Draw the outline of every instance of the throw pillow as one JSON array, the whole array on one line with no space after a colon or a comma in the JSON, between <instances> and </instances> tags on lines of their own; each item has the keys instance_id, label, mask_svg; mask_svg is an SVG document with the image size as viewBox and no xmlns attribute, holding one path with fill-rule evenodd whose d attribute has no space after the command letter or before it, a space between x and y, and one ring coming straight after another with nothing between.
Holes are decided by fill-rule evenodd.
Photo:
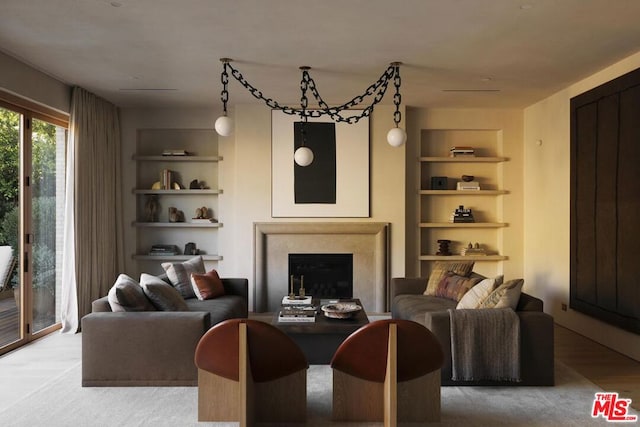
<instances>
[{"instance_id":1,"label":"throw pillow","mask_svg":"<svg viewBox=\"0 0 640 427\"><path fill-rule=\"evenodd\" d=\"M470 275L474 265L474 261L451 262L437 261L433 266L423 295L428 295L435 296L435 293L441 281L447 272L451 272L460 276L466 277Z\"/></svg>"},{"instance_id":2,"label":"throw pillow","mask_svg":"<svg viewBox=\"0 0 640 427\"><path fill-rule=\"evenodd\" d=\"M216 298L225 294L224 286L216 270L212 270L205 274L191 274L191 282L194 293L199 300L203 300Z\"/></svg>"},{"instance_id":3,"label":"throw pillow","mask_svg":"<svg viewBox=\"0 0 640 427\"><path fill-rule=\"evenodd\" d=\"M191 274L204 274L205 272L204 262L201 256L198 256L184 262L172 263L161 263L171 283L179 292L183 298L195 298L195 294L191 285L190 278Z\"/></svg>"},{"instance_id":4,"label":"throw pillow","mask_svg":"<svg viewBox=\"0 0 640 427\"><path fill-rule=\"evenodd\" d=\"M456 301L460 301L465 294L482 279L478 278L473 278L461 276L450 272L447 272L436 289L435 296L450 299Z\"/></svg>"},{"instance_id":5,"label":"throw pillow","mask_svg":"<svg viewBox=\"0 0 640 427\"><path fill-rule=\"evenodd\" d=\"M497 278L487 278L482 280L476 285L471 288L460 300L455 309L474 309L478 308L482 301L490 295L496 287Z\"/></svg>"},{"instance_id":6,"label":"throw pillow","mask_svg":"<svg viewBox=\"0 0 640 427\"><path fill-rule=\"evenodd\" d=\"M155 307L161 311L189 311L188 307L181 295L175 288L159 278L142 272L140 283L144 293Z\"/></svg>"},{"instance_id":7,"label":"throw pillow","mask_svg":"<svg viewBox=\"0 0 640 427\"><path fill-rule=\"evenodd\" d=\"M139 283L125 274L120 274L108 293L108 301L112 311L114 312L147 311L155 311L155 308L146 296Z\"/></svg>"},{"instance_id":8,"label":"throw pillow","mask_svg":"<svg viewBox=\"0 0 640 427\"><path fill-rule=\"evenodd\" d=\"M524 283L524 279L514 279L516 280L511 280L504 283L497 288L482 302L478 308L510 308L514 310L516 309L520 296L522 287Z\"/></svg>"}]
</instances>

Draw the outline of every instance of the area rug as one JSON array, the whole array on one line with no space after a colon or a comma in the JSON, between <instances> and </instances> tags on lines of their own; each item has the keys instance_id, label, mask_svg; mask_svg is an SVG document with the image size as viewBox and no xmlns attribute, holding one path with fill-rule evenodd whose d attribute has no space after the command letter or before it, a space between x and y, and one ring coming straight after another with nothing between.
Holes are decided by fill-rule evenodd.
<instances>
[{"instance_id":1,"label":"area rug","mask_svg":"<svg viewBox=\"0 0 640 427\"><path fill-rule=\"evenodd\" d=\"M81 367L77 364L13 405L0 412L0 426L65 426L101 427L106 426L214 426L219 427L236 426L238 423L197 423L197 387L126 387L84 388L80 387ZM602 426L608 424L603 418L592 419L590 414L594 393L602 390L562 363L556 362L556 387L442 387L442 421L432 425L453 426ZM331 422L331 371L328 366L312 365L308 372L308 426L378 427L383 423L343 423Z\"/></svg>"}]
</instances>

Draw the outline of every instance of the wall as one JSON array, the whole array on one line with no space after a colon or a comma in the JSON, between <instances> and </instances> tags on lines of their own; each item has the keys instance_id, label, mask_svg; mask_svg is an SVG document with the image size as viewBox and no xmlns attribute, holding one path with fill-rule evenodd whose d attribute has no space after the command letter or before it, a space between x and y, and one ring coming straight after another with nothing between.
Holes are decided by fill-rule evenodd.
<instances>
[{"instance_id":1,"label":"wall","mask_svg":"<svg viewBox=\"0 0 640 427\"><path fill-rule=\"evenodd\" d=\"M640 52L588 77L525 109L524 143L525 163L524 203L525 213L524 246L525 256L525 280L535 286L535 292L545 300L545 310L554 315L555 322L640 361L640 336L620 329L570 309L563 311L560 306L569 302L570 286L570 99L577 95L628 72L640 67Z\"/></svg>"},{"instance_id":2,"label":"wall","mask_svg":"<svg viewBox=\"0 0 640 427\"><path fill-rule=\"evenodd\" d=\"M21 62L1 52L0 53L0 88L4 89L12 93L57 110L66 113L70 112L70 104L71 88L67 85L44 73L36 70Z\"/></svg>"},{"instance_id":3,"label":"wall","mask_svg":"<svg viewBox=\"0 0 640 427\"><path fill-rule=\"evenodd\" d=\"M263 105L239 105L231 111L235 124L235 132L229 137L219 137L219 153L224 159L220 165L220 185L224 192L219 198L219 216L224 225L219 231L219 253L225 258L217 264L221 275L247 277L250 282L250 289L252 294L254 277L253 222L284 221L347 221L390 222L391 226L390 276L405 276L405 147L393 148L386 143L386 134L392 125L393 106L378 105L371 118L370 129L370 158L371 166L370 187L371 218L302 218L271 218L271 110ZM150 110L124 109L121 114L123 139L123 183L125 226L135 219L135 197L130 193L135 181L135 163L130 159L135 150L136 128L211 128L218 112L207 110ZM135 250L135 231L129 226L125 238L125 247L128 255L127 271L138 275L137 267L129 255Z\"/></svg>"},{"instance_id":4,"label":"wall","mask_svg":"<svg viewBox=\"0 0 640 427\"><path fill-rule=\"evenodd\" d=\"M421 131L427 129L443 129L494 130L498 131L498 145L496 154L510 159L498 166L497 184L509 191L509 194L496 197L496 205L501 221L509 225L499 231L492 231L488 233L503 233L498 236L500 253L508 256L508 260L501 262L487 262L477 263L474 270L486 275L504 274L506 279L523 277L524 265L522 236L523 230L523 154L522 145L523 119L522 110L482 109L408 109L407 182L407 275L417 276L420 272L418 262L419 246L417 225L419 221L419 197L417 193L420 188L419 164ZM533 290L527 282L524 287L528 293ZM478 229L479 236L486 232Z\"/></svg>"}]
</instances>

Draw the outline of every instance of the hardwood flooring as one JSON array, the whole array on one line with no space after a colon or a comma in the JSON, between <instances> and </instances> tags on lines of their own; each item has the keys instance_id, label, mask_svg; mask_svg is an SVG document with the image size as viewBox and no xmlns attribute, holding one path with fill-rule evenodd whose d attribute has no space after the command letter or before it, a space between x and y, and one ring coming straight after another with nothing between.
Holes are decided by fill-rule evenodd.
<instances>
[{"instance_id":1,"label":"hardwood flooring","mask_svg":"<svg viewBox=\"0 0 640 427\"><path fill-rule=\"evenodd\" d=\"M623 355L566 328L556 325L555 330L555 358L573 369L607 392L618 392L620 397L632 399L632 407L640 411L640 362Z\"/></svg>"}]
</instances>

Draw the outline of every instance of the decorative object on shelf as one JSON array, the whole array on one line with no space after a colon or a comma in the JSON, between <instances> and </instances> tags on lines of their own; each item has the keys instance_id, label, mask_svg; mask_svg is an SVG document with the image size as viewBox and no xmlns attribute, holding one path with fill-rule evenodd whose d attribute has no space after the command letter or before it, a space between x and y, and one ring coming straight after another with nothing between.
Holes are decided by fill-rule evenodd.
<instances>
[{"instance_id":1,"label":"decorative object on shelf","mask_svg":"<svg viewBox=\"0 0 640 427\"><path fill-rule=\"evenodd\" d=\"M162 185L160 181L157 181L153 183L151 187L152 190L160 190L162 189Z\"/></svg>"},{"instance_id":2,"label":"decorative object on shelf","mask_svg":"<svg viewBox=\"0 0 640 427\"><path fill-rule=\"evenodd\" d=\"M363 309L360 305L353 303L341 302L339 303L323 305L321 309L326 317L330 318L341 319L349 319Z\"/></svg>"},{"instance_id":3,"label":"decorative object on shelf","mask_svg":"<svg viewBox=\"0 0 640 427\"><path fill-rule=\"evenodd\" d=\"M162 156L188 156L192 154L186 151L187 150L177 149L166 149L162 151Z\"/></svg>"},{"instance_id":4,"label":"decorative object on shelf","mask_svg":"<svg viewBox=\"0 0 640 427\"><path fill-rule=\"evenodd\" d=\"M176 245L157 244L153 245L148 255L159 256L171 256L178 255L179 251Z\"/></svg>"},{"instance_id":5,"label":"decorative object on shelf","mask_svg":"<svg viewBox=\"0 0 640 427\"><path fill-rule=\"evenodd\" d=\"M443 256L450 256L451 254L449 247L451 240L441 239L440 240L436 240L439 246L438 253L437 251L436 255Z\"/></svg>"},{"instance_id":6,"label":"decorative object on shelf","mask_svg":"<svg viewBox=\"0 0 640 427\"><path fill-rule=\"evenodd\" d=\"M471 208L466 208L465 209L463 205L459 205L459 206L454 212L452 216L452 223L471 223L475 222Z\"/></svg>"},{"instance_id":7,"label":"decorative object on shelf","mask_svg":"<svg viewBox=\"0 0 640 427\"><path fill-rule=\"evenodd\" d=\"M462 175L462 178L461 176L462 181L457 182L457 190L463 191L467 190L478 191L480 190L480 186L478 181L474 181L475 177L471 175Z\"/></svg>"},{"instance_id":8,"label":"decorative object on shelf","mask_svg":"<svg viewBox=\"0 0 640 427\"><path fill-rule=\"evenodd\" d=\"M160 208L157 195L148 195L145 204L145 221L150 222L158 222L158 213Z\"/></svg>"},{"instance_id":9,"label":"decorative object on shelf","mask_svg":"<svg viewBox=\"0 0 640 427\"><path fill-rule=\"evenodd\" d=\"M183 222L185 221L183 212L174 207L169 207L168 209L169 213L168 217L170 222L172 223Z\"/></svg>"},{"instance_id":10,"label":"decorative object on shelf","mask_svg":"<svg viewBox=\"0 0 640 427\"><path fill-rule=\"evenodd\" d=\"M261 100L269 107L275 110L280 110L289 115L299 115L303 124L307 122L308 118L315 118L323 116L329 116L335 121L351 124L356 123L364 117L370 117L375 105L383 99L389 84L393 81L395 92L393 99L395 110L393 117L394 127L387 133L387 141L391 146L398 147L405 143L407 136L405 130L399 127L401 116L400 108L401 100L400 88L401 84L400 69L401 62L392 62L376 82L370 85L364 93L339 106L331 107L326 103L319 93L316 83L309 73L310 67L306 66L298 67L302 72L300 86L302 94L300 108L294 108L280 104L271 98L265 97L262 92L249 83L241 73L231 65L232 59L228 58L219 58L223 65L221 80L223 87L221 94L221 100L223 104L223 115L216 120L215 125L216 132L222 136L229 136L233 129L233 122L227 115L229 71L234 78L257 99ZM299 166L308 166L313 160L313 154L310 149L303 144L294 154L294 159ZM363 103L365 98L373 96L373 100L360 114L347 116L341 114ZM308 110L308 102L307 91L310 91L320 108L315 110Z\"/></svg>"},{"instance_id":11,"label":"decorative object on shelf","mask_svg":"<svg viewBox=\"0 0 640 427\"><path fill-rule=\"evenodd\" d=\"M467 247L462 249L461 254L461 255L466 256L486 256L487 254L486 250L480 246L480 244L476 242L473 246L471 242L470 242Z\"/></svg>"},{"instance_id":12,"label":"decorative object on shelf","mask_svg":"<svg viewBox=\"0 0 640 427\"><path fill-rule=\"evenodd\" d=\"M185 255L198 255L199 253L198 249L196 248L196 244L192 242L190 242L185 245L184 254Z\"/></svg>"},{"instance_id":13,"label":"decorative object on shelf","mask_svg":"<svg viewBox=\"0 0 640 427\"><path fill-rule=\"evenodd\" d=\"M448 177L444 176L433 176L435 177L431 177L431 189L434 190L447 190L448 188Z\"/></svg>"},{"instance_id":14,"label":"decorative object on shelf","mask_svg":"<svg viewBox=\"0 0 640 427\"><path fill-rule=\"evenodd\" d=\"M450 148L450 157L475 157L475 151L473 147L467 146L455 146Z\"/></svg>"}]
</instances>

